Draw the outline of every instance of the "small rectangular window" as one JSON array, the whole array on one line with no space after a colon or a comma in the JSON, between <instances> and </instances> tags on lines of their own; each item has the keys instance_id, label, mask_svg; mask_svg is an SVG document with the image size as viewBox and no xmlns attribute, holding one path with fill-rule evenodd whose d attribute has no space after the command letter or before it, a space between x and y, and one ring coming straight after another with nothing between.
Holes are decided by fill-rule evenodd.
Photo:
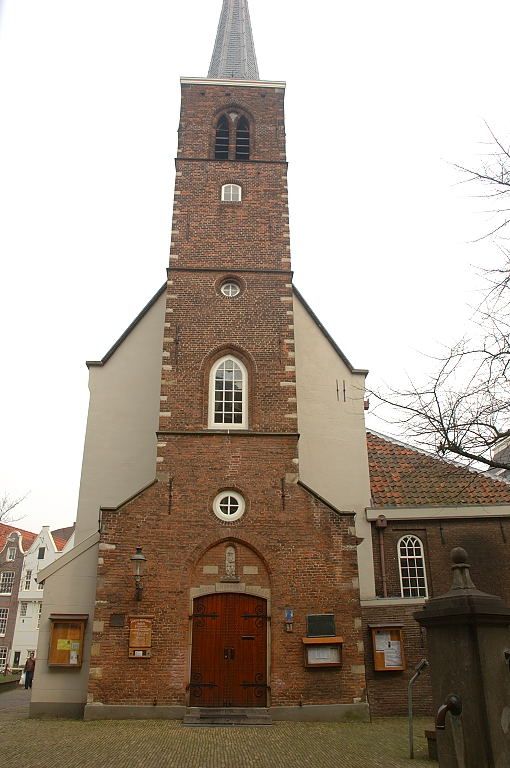
<instances>
[{"instance_id":1,"label":"small rectangular window","mask_svg":"<svg viewBox=\"0 0 510 768\"><path fill-rule=\"evenodd\" d=\"M25 617L27 616L28 604L25 600L20 603L20 617Z\"/></svg>"},{"instance_id":2,"label":"small rectangular window","mask_svg":"<svg viewBox=\"0 0 510 768\"><path fill-rule=\"evenodd\" d=\"M7 561L14 561L16 557L16 548L14 547L9 547L7 551Z\"/></svg>"},{"instance_id":3,"label":"small rectangular window","mask_svg":"<svg viewBox=\"0 0 510 768\"><path fill-rule=\"evenodd\" d=\"M14 572L9 571L5 571L0 574L0 594L11 594L14 582Z\"/></svg>"},{"instance_id":4,"label":"small rectangular window","mask_svg":"<svg viewBox=\"0 0 510 768\"><path fill-rule=\"evenodd\" d=\"M5 636L6 632L7 623L8 615L8 609L6 608L0 608L0 636Z\"/></svg>"},{"instance_id":5,"label":"small rectangular window","mask_svg":"<svg viewBox=\"0 0 510 768\"><path fill-rule=\"evenodd\" d=\"M44 559L45 555L45 547L40 547L38 551L38 559L40 560Z\"/></svg>"},{"instance_id":6,"label":"small rectangular window","mask_svg":"<svg viewBox=\"0 0 510 768\"><path fill-rule=\"evenodd\" d=\"M0 647L0 672L4 672L6 668L7 656L7 651L8 651L7 647Z\"/></svg>"},{"instance_id":7,"label":"small rectangular window","mask_svg":"<svg viewBox=\"0 0 510 768\"><path fill-rule=\"evenodd\" d=\"M19 667L21 653L20 651L16 651L14 654L13 668L14 667Z\"/></svg>"},{"instance_id":8,"label":"small rectangular window","mask_svg":"<svg viewBox=\"0 0 510 768\"><path fill-rule=\"evenodd\" d=\"M25 575L24 588L25 591L30 590L31 586L32 570L27 570Z\"/></svg>"}]
</instances>

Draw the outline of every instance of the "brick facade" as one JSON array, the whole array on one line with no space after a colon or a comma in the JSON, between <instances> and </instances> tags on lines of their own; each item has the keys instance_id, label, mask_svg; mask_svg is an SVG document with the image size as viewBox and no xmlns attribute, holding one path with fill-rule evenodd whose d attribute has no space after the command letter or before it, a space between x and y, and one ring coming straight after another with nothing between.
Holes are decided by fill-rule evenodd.
<instances>
[{"instance_id":1,"label":"brick facade","mask_svg":"<svg viewBox=\"0 0 510 768\"><path fill-rule=\"evenodd\" d=\"M201 83L183 85L162 363L156 482L120 509L103 511L88 701L106 704L188 704L192 599L198 592L243 592L260 595L267 599L270 703L274 706L312 704L350 704L364 700L365 688L355 533L352 513L336 511L298 482L298 437L283 104L283 88L214 85ZM246 429L209 428L210 366L227 353L243 362L248 375L248 413ZM303 643L308 613L334 613L337 634L343 637L342 668L307 669L304 664ZM246 115L250 123L250 161L214 160L215 123L222 112ZM154 633L151 659L128 659L128 617L137 613L153 616ZM220 491L229 489L243 495L247 509L238 521L222 521L213 513L213 500ZM136 603L129 561L136 545L141 545L147 560L143 600ZM221 186L232 182L242 185L242 203L221 203ZM224 581L226 547L235 547L237 581ZM219 291L223 280L236 279L242 291L238 297L227 298ZM285 631L285 608L294 609L293 632ZM111 626L112 613L125 616L124 626Z\"/></svg>"},{"instance_id":2,"label":"brick facade","mask_svg":"<svg viewBox=\"0 0 510 768\"><path fill-rule=\"evenodd\" d=\"M482 591L501 596L506 604L510 604L510 578L502 578L502 565L509 562L510 522L508 518L455 519L396 521L389 521L384 534L385 561L388 598L401 598L397 550L397 543L401 537L410 534L419 538L423 543L429 597L436 597L448 591L451 585L451 568L450 553L452 548L459 546L467 550L471 567L471 575L477 588ZM427 657L426 634L414 620L413 613L420 609L420 605L392 606L387 604L383 606L363 608L363 622L366 634L365 638L367 682L372 713L376 715L405 714L407 710L407 683L417 663ZM407 666L406 672L375 672L368 625L385 622L402 623ZM423 714L430 714L432 705L429 673L424 673L416 684L415 710ZM373 543L376 589L378 597L383 596L380 553L377 529L373 525ZM510 567L506 566L506 574L510 577Z\"/></svg>"}]
</instances>

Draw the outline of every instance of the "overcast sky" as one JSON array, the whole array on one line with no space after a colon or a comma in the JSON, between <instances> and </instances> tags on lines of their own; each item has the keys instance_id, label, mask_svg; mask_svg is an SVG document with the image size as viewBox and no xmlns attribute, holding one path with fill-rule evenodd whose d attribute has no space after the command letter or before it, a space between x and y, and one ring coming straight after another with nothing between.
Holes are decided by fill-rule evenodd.
<instances>
[{"instance_id":1,"label":"overcast sky","mask_svg":"<svg viewBox=\"0 0 510 768\"><path fill-rule=\"evenodd\" d=\"M21 525L30 529L71 524L75 517L88 399L86 359L100 359L164 281L168 257L179 102L179 76L206 76L222 0L143 0L0 0L0 210L1 302L0 489L14 496L29 492ZM249 0L261 78L287 80L286 115L289 168L292 255L296 285L354 365L371 369L371 385L384 381L397 384L424 369L423 353L464 333L478 284L470 265L494 263L496 255L489 243L469 243L484 231L485 219L448 162L475 163L487 137L485 119L503 136L509 136L507 31L510 27L510 3L485 0L387 0L343 1Z\"/></svg>"}]
</instances>

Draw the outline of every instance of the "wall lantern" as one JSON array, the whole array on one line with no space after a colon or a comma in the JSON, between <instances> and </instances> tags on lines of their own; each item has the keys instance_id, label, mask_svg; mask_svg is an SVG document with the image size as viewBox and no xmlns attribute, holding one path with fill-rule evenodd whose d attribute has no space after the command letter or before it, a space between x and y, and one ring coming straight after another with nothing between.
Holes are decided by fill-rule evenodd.
<instances>
[{"instance_id":1,"label":"wall lantern","mask_svg":"<svg viewBox=\"0 0 510 768\"><path fill-rule=\"evenodd\" d=\"M140 601L142 597L143 587L141 581L144 571L144 567L146 562L146 558L142 552L142 547L136 547L135 554L130 559L133 565L133 571L135 579L135 591L136 600Z\"/></svg>"}]
</instances>

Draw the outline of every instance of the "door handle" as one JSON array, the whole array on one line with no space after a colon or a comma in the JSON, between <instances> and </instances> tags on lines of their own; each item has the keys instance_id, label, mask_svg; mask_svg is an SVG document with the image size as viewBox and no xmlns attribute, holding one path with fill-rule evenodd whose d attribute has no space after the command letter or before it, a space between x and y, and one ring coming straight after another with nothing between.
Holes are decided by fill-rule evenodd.
<instances>
[{"instance_id":1,"label":"door handle","mask_svg":"<svg viewBox=\"0 0 510 768\"><path fill-rule=\"evenodd\" d=\"M224 659L227 660L233 660L235 657L235 649L230 647L225 647L224 650Z\"/></svg>"}]
</instances>

